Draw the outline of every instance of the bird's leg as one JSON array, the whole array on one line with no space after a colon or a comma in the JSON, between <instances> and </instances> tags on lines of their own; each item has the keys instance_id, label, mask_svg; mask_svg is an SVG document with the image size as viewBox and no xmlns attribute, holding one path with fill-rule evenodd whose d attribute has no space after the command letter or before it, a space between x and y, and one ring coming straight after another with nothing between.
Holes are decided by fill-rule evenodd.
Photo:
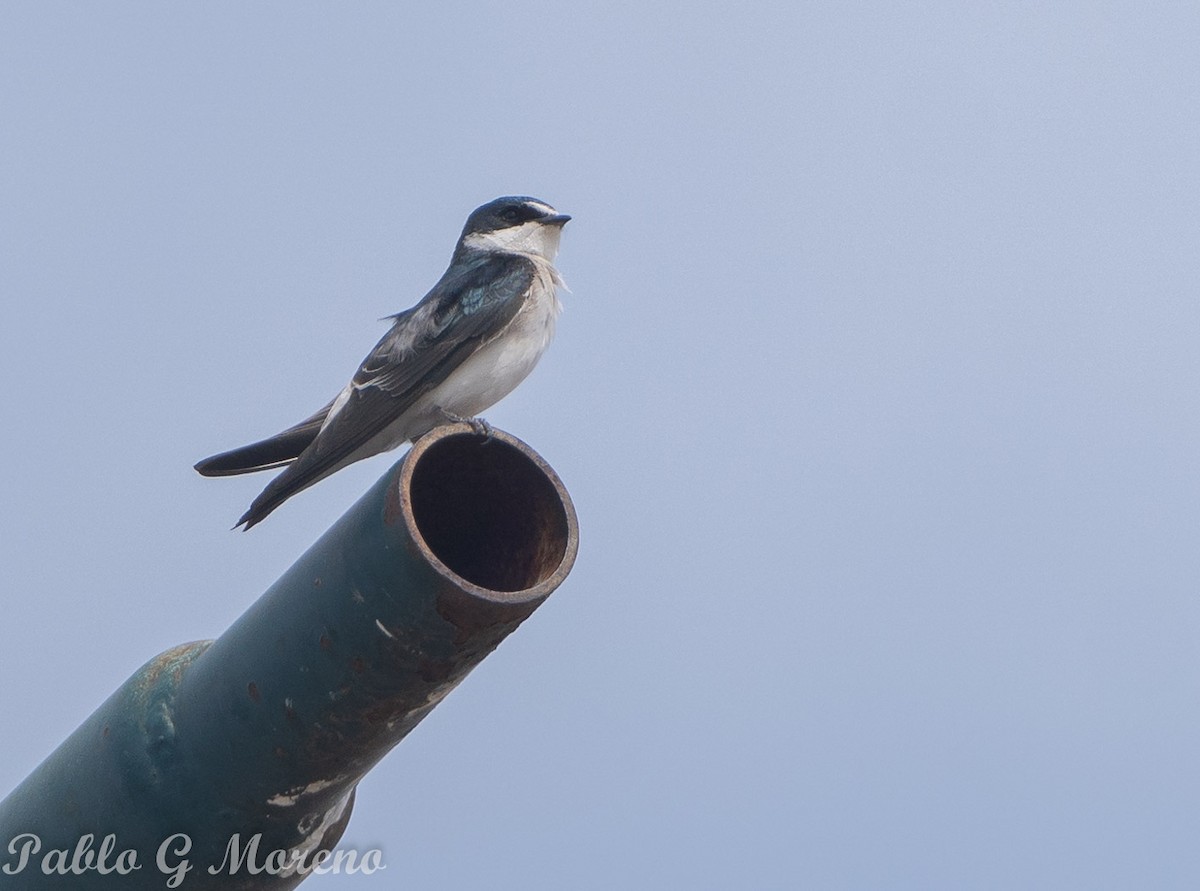
<instances>
[{"instance_id":1,"label":"bird's leg","mask_svg":"<svg viewBox=\"0 0 1200 891\"><path fill-rule=\"evenodd\" d=\"M465 423L469 425L477 436L483 437L489 442L493 437L493 428L484 418L474 417L469 418L458 415L439 406L438 410L447 420L453 423Z\"/></svg>"}]
</instances>

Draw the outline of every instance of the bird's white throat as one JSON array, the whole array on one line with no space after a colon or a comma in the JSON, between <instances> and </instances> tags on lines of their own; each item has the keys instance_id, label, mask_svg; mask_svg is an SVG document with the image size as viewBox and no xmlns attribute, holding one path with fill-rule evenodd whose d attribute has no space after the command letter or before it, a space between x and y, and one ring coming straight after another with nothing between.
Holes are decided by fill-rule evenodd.
<instances>
[{"instance_id":1,"label":"bird's white throat","mask_svg":"<svg viewBox=\"0 0 1200 891\"><path fill-rule=\"evenodd\" d=\"M487 251L498 251L530 255L553 262L558 252L562 231L561 225L545 224L535 220L518 225L483 233L470 233L464 239L464 245L472 249Z\"/></svg>"}]
</instances>

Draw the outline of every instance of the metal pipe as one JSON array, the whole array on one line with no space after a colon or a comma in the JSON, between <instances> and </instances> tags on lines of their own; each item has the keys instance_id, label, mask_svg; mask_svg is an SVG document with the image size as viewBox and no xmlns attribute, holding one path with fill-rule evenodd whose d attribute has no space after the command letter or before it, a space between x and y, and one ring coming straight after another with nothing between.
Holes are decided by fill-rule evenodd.
<instances>
[{"instance_id":1,"label":"metal pipe","mask_svg":"<svg viewBox=\"0 0 1200 891\"><path fill-rule=\"evenodd\" d=\"M357 782L563 581L575 561L578 524L568 494L551 468L528 446L501 430L486 438L459 423L429 432L218 639L174 647L147 663L1 803L0 888L292 888L304 878L318 850L331 850L347 826ZM121 874L120 857L138 867Z\"/></svg>"}]
</instances>

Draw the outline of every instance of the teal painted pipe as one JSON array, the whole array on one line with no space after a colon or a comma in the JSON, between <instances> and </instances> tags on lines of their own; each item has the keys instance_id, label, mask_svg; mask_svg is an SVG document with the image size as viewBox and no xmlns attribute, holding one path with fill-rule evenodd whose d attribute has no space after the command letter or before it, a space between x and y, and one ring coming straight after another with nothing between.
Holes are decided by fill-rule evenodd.
<instances>
[{"instance_id":1,"label":"teal painted pipe","mask_svg":"<svg viewBox=\"0 0 1200 891\"><path fill-rule=\"evenodd\" d=\"M332 850L347 825L358 781L564 580L576 556L578 533L573 507L558 477L530 447L500 430L488 439L459 423L431 431L217 640L185 644L159 655L135 674L0 804L0 888L284 889L337 864L316 852ZM389 886L403 886L398 864L392 863Z\"/></svg>"}]
</instances>

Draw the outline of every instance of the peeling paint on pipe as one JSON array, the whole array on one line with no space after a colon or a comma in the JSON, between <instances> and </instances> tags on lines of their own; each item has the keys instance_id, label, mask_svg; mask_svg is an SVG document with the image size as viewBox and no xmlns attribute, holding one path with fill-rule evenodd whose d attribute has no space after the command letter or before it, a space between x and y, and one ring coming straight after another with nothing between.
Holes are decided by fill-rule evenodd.
<instances>
[{"instance_id":1,"label":"peeling paint on pipe","mask_svg":"<svg viewBox=\"0 0 1200 891\"><path fill-rule=\"evenodd\" d=\"M168 864L186 858L193 867L178 887L235 889L292 888L306 876L208 872L220 865L235 833L244 845L259 832L261 856L278 849L307 853L332 848L345 830L358 781L560 585L572 567L578 544L577 521L567 492L549 466L525 444L501 430L482 438L462 423L429 432L218 639L173 647L145 665L0 804L0 888L164 888L169 877L155 862L161 845L181 832L191 843L185 855L167 853ZM130 873L44 874L41 859L52 849L71 849L90 832L96 852L107 835L114 835L115 852L133 850L140 868ZM9 844L24 833L38 837L41 847L19 875L1 874L20 860Z\"/></svg>"}]
</instances>

